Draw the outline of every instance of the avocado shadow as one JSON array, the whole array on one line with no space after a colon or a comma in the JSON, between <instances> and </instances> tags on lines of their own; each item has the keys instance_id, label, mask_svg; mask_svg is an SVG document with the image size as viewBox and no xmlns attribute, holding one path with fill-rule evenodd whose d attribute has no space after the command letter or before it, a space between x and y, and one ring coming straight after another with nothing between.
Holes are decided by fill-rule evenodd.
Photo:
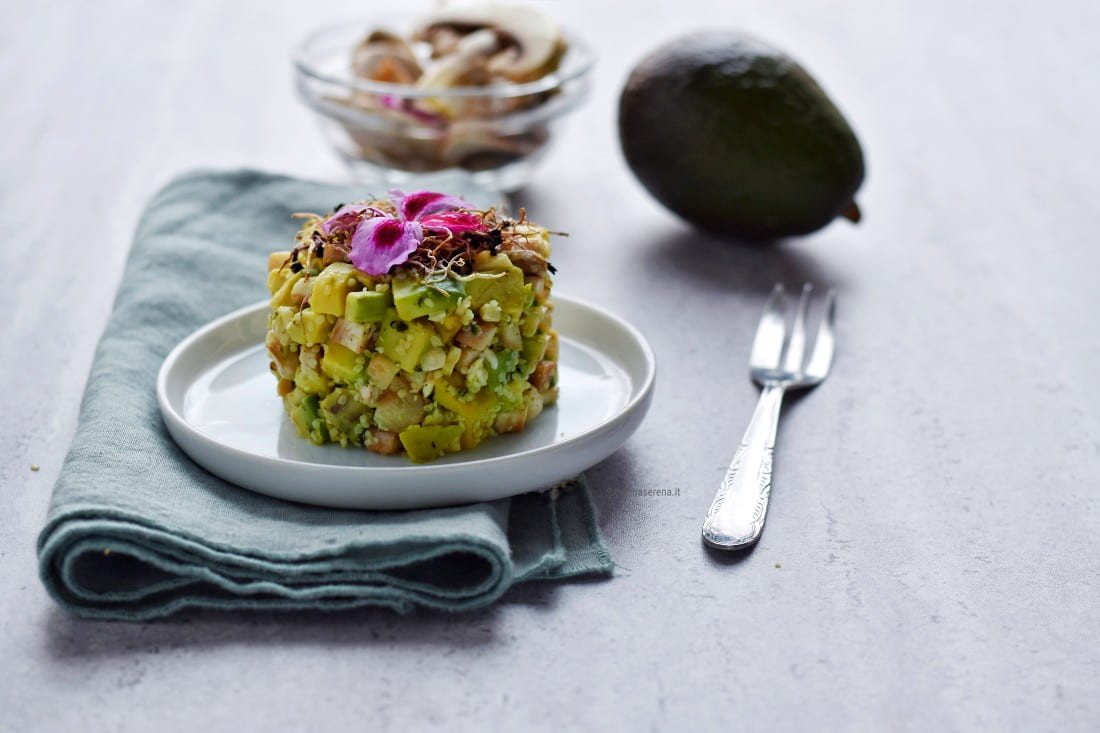
<instances>
[{"instance_id":1,"label":"avocado shadow","mask_svg":"<svg viewBox=\"0 0 1100 733\"><path fill-rule=\"evenodd\" d=\"M716 235L678 223L674 228L655 236L643 253L646 266L656 273L677 272L712 289L768 293L776 283L783 283L789 291L796 291L803 283L810 282L820 287L841 287L844 283L838 274L803 250L800 242L788 239L752 242Z\"/></svg>"}]
</instances>

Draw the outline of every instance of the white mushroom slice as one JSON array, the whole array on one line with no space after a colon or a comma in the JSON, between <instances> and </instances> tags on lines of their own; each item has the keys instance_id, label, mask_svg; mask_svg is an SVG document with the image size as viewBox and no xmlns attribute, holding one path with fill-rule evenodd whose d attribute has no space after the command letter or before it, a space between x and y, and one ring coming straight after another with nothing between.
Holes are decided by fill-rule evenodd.
<instances>
[{"instance_id":1,"label":"white mushroom slice","mask_svg":"<svg viewBox=\"0 0 1100 733\"><path fill-rule=\"evenodd\" d=\"M443 27L451 28L459 32L481 29L493 29L506 38L508 42L505 49L490 60L490 70L512 81L528 81L543 75L555 66L565 46L560 28L554 20L540 9L530 6L493 3L447 5L424 18L413 36L425 39L430 38L434 30Z\"/></svg>"},{"instance_id":2,"label":"white mushroom slice","mask_svg":"<svg viewBox=\"0 0 1100 733\"><path fill-rule=\"evenodd\" d=\"M483 29L470 34L462 38L455 47L453 52L436 60L424 70L416 85L423 89L442 89L454 86L464 77L469 75L477 69L486 67L489 56L499 50L501 45L498 35L493 30Z\"/></svg>"}]
</instances>

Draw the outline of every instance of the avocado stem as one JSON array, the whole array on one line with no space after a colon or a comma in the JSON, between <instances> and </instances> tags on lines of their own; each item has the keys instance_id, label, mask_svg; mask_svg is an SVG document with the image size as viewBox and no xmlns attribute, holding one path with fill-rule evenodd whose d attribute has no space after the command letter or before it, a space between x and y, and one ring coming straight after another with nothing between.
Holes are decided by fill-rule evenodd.
<instances>
[{"instance_id":1,"label":"avocado stem","mask_svg":"<svg viewBox=\"0 0 1100 733\"><path fill-rule=\"evenodd\" d=\"M862 217L862 213L857 203L853 199L841 213L840 216L854 223L858 223Z\"/></svg>"}]
</instances>

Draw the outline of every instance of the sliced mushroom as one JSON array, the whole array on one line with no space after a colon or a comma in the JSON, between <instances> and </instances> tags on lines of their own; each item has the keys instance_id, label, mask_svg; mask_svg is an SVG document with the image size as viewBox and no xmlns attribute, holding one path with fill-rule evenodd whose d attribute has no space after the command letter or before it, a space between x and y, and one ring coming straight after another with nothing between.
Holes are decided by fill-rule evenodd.
<instances>
[{"instance_id":1,"label":"sliced mushroom","mask_svg":"<svg viewBox=\"0 0 1100 733\"><path fill-rule=\"evenodd\" d=\"M355 74L360 77L377 81L404 84L412 84L422 75L422 69L413 50L401 37L389 32L380 30L372 33L355 49L352 61L352 67Z\"/></svg>"},{"instance_id":2,"label":"sliced mushroom","mask_svg":"<svg viewBox=\"0 0 1100 733\"><path fill-rule=\"evenodd\" d=\"M445 26L435 26L427 31L425 35L421 40L427 41L431 48L431 58L436 59L453 52L465 34L459 32L453 28Z\"/></svg>"},{"instance_id":3,"label":"sliced mushroom","mask_svg":"<svg viewBox=\"0 0 1100 733\"><path fill-rule=\"evenodd\" d=\"M462 81L478 74L486 74L489 58L501 48L500 38L492 29L482 29L465 36L457 43L453 51L433 61L417 81L417 86L423 89L440 89L462 85Z\"/></svg>"},{"instance_id":4,"label":"sliced mushroom","mask_svg":"<svg viewBox=\"0 0 1100 733\"><path fill-rule=\"evenodd\" d=\"M488 69L512 82L526 82L543 76L556 68L565 49L565 44L560 28L552 18L539 9L531 6L493 3L446 5L422 20L413 36L422 40L430 40L444 28L456 33L474 34L486 29L495 30L505 41L489 61Z\"/></svg>"}]
</instances>

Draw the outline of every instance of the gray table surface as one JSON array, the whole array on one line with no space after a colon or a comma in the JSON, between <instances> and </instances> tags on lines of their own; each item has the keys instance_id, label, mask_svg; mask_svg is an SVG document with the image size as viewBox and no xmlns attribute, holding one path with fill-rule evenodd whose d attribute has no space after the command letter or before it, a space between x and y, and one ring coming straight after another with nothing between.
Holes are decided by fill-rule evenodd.
<instances>
[{"instance_id":1,"label":"gray table surface","mask_svg":"<svg viewBox=\"0 0 1100 733\"><path fill-rule=\"evenodd\" d=\"M581 21L602 52L594 94L523 198L536 220L573 234L557 247L558 285L631 317L651 341L661 363L658 389L648 421L620 452L591 470L604 533L621 570L612 580L523 589L488 611L460 616L366 612L335 615L191 614L162 623L131 625L79 621L54 608L37 579L33 544L73 431L83 384L144 200L175 173L198 166L251 166L334 180L345 175L290 89L286 49L309 25L355 9L335 1L6 5L0 60L0 206L5 284L1 289L4 397L0 421L0 730L337 730L374 723L395 729L533 728L807 730L1087 730L1099 727L1100 541L1097 308L1100 265L1096 45L1100 8L1096 3L795 2L557 3L556 13ZM653 203L633 180L618 153L614 123L617 93L630 65L650 48L683 30L717 25L747 28L794 52L829 89L858 129L869 163L861 226L840 222L813 236L769 249L736 248L693 233ZM839 289L839 357L829 382L789 407L781 426L769 525L754 553L721 558L700 547L699 524L757 397L743 366L759 310L772 283L808 280ZM678 489L675 496L638 496L646 489Z\"/></svg>"}]
</instances>

